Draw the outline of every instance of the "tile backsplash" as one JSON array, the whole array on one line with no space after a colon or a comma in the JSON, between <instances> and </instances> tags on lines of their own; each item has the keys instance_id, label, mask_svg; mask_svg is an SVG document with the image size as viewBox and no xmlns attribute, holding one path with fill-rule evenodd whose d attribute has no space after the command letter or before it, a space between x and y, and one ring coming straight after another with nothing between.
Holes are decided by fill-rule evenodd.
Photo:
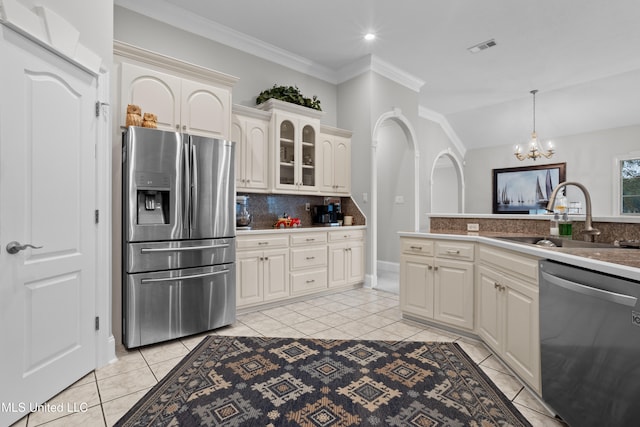
<instances>
[{"instance_id":1,"label":"tile backsplash","mask_svg":"<svg viewBox=\"0 0 640 427\"><path fill-rule=\"evenodd\" d=\"M320 205L324 204L325 196L290 195L248 193L238 192L238 195L248 196L248 211L252 216L252 220L250 226L254 229L267 229L272 228L277 219L285 213L291 217L300 219L302 227L310 227L313 225L312 218L312 210L314 205ZM356 205L350 197L340 197L341 209L344 215L349 215L353 216L354 225L365 225L365 218ZM305 208L306 203L310 203L311 209L307 212Z\"/></svg>"},{"instance_id":2,"label":"tile backsplash","mask_svg":"<svg viewBox=\"0 0 640 427\"><path fill-rule=\"evenodd\" d=\"M449 217L430 217L430 230L434 232L459 231L466 231L467 223L474 223L479 225L480 232L524 233L545 236L549 234L549 219L503 219L498 217L494 218L474 218L470 216L465 218ZM617 240L640 240L640 223L608 222L593 221L593 227L601 231L600 235L595 237L597 242L612 243ZM573 220L573 239L582 239L581 231L584 227L584 221Z\"/></svg>"}]
</instances>

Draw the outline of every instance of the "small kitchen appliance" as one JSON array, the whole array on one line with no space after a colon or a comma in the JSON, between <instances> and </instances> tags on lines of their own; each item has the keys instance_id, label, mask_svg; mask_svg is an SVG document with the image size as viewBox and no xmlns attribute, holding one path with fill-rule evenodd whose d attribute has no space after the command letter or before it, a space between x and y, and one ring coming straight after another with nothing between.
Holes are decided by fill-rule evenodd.
<instances>
[{"instance_id":1,"label":"small kitchen appliance","mask_svg":"<svg viewBox=\"0 0 640 427\"><path fill-rule=\"evenodd\" d=\"M248 202L249 196L236 196L236 230L250 230L251 216L248 211Z\"/></svg>"},{"instance_id":2,"label":"small kitchen appliance","mask_svg":"<svg viewBox=\"0 0 640 427\"><path fill-rule=\"evenodd\" d=\"M332 226L338 226L338 216L342 214L339 211L339 205L331 203L324 205L317 205L313 206L313 225Z\"/></svg>"}]
</instances>

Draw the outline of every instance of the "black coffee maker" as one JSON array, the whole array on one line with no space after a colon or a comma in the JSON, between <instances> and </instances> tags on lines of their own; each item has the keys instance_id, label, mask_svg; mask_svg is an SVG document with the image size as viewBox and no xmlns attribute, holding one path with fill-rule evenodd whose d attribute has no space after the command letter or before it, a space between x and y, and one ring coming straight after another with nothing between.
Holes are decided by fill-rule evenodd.
<instances>
[{"instance_id":1,"label":"black coffee maker","mask_svg":"<svg viewBox=\"0 0 640 427\"><path fill-rule=\"evenodd\" d=\"M325 205L315 205L313 208L313 223L316 225L324 225L329 226L334 225L338 225L338 220L341 215L340 208L340 204L329 203Z\"/></svg>"}]
</instances>

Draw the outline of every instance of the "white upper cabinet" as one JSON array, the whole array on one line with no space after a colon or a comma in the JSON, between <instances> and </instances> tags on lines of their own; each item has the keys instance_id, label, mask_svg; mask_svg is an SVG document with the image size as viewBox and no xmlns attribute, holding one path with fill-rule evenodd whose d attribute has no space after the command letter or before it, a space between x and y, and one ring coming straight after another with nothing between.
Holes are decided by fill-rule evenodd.
<instances>
[{"instance_id":1,"label":"white upper cabinet","mask_svg":"<svg viewBox=\"0 0 640 427\"><path fill-rule=\"evenodd\" d=\"M158 118L157 123L158 129L173 131L180 129L181 89L181 78L130 64L124 63L122 67L121 82L121 126L125 123L127 104L134 104L140 106L143 112L154 113Z\"/></svg>"},{"instance_id":2,"label":"white upper cabinet","mask_svg":"<svg viewBox=\"0 0 640 427\"><path fill-rule=\"evenodd\" d=\"M271 123L273 143L272 159L270 163L273 165L273 190L282 193L317 193L319 186L319 171L321 167L319 163L319 149L320 117L324 114L319 111L272 99L258 106L262 110L273 112Z\"/></svg>"},{"instance_id":3,"label":"white upper cabinet","mask_svg":"<svg viewBox=\"0 0 640 427\"><path fill-rule=\"evenodd\" d=\"M319 175L319 189L324 194L345 196L350 195L351 191L351 132L339 129L322 126L320 137L320 159L319 164L321 167Z\"/></svg>"},{"instance_id":4,"label":"white upper cabinet","mask_svg":"<svg viewBox=\"0 0 640 427\"><path fill-rule=\"evenodd\" d=\"M116 84L119 89L119 98L116 102L119 107L114 110L120 113L116 123L120 126L125 126L127 105L132 104L139 105L143 113L154 113L157 117L157 127L162 130L177 131L213 138L229 139L231 135L232 87L239 80L232 76L119 42L114 42L114 63L120 66L120 79Z\"/></svg>"},{"instance_id":5,"label":"white upper cabinet","mask_svg":"<svg viewBox=\"0 0 640 427\"><path fill-rule=\"evenodd\" d=\"M239 191L256 192L266 192L269 187L269 167L269 124L270 114L251 108L235 105L233 109L233 116L231 128L231 140L236 142L236 186Z\"/></svg>"},{"instance_id":6,"label":"white upper cabinet","mask_svg":"<svg viewBox=\"0 0 640 427\"><path fill-rule=\"evenodd\" d=\"M125 117L127 104L134 104L140 106L143 113L147 112L157 115L158 119L157 124L159 129L178 131L202 136L227 139L230 134L231 110L231 93L228 89L186 79L129 63L123 63L121 81L121 103L122 113L121 117Z\"/></svg>"},{"instance_id":7,"label":"white upper cabinet","mask_svg":"<svg viewBox=\"0 0 640 427\"><path fill-rule=\"evenodd\" d=\"M228 90L214 86L206 85L202 83L183 79L181 90L181 117L182 131L187 133L218 138L228 138L230 134L229 127L231 120L231 94Z\"/></svg>"}]
</instances>

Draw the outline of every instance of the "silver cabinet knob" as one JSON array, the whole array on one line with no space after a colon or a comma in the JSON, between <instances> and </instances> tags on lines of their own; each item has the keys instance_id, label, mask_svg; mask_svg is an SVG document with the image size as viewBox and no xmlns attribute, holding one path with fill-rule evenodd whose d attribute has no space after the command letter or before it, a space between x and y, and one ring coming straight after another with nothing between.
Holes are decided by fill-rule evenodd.
<instances>
[{"instance_id":1,"label":"silver cabinet knob","mask_svg":"<svg viewBox=\"0 0 640 427\"><path fill-rule=\"evenodd\" d=\"M16 241L11 241L13 242L8 243L6 247L6 251L10 254L15 254L19 252L28 248L36 249L40 249L44 246L35 246L31 244L25 244L23 245Z\"/></svg>"}]
</instances>

